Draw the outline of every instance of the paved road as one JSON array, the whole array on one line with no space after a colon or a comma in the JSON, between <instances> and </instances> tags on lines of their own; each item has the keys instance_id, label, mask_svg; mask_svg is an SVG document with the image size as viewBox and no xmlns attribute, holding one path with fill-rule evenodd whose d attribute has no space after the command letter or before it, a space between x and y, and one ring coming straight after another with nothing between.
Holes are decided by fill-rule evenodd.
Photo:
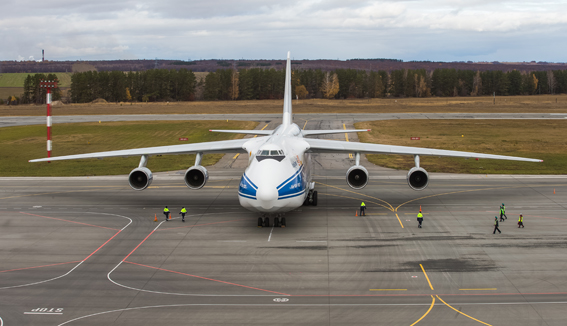
<instances>
[{"instance_id":1,"label":"paved road","mask_svg":"<svg viewBox=\"0 0 567 326\"><path fill-rule=\"evenodd\" d=\"M159 175L150 189L139 193L130 190L124 177L56 179L2 179L0 193L0 315L5 325L210 325L214 324L249 325L361 325L370 324L411 325L420 319L418 325L476 325L481 321L490 325L564 325L567 296L565 239L567 187L564 178L526 178L470 177L433 179L426 191L414 192L405 183L403 172L391 172L372 181L363 191L351 191L333 169L328 178L318 171L319 206L303 208L287 215L287 228L256 228L256 215L241 208L237 200L238 170L232 169L211 180L201 191L189 191L177 175ZM502 202L507 204L508 220L501 225L502 234L492 234L493 216ZM424 229L416 228L415 215L421 205L425 215ZM368 216L355 218L355 211L362 200L368 205ZM162 205L173 208L175 220L163 222ZM184 224L178 218L177 211L182 206L188 207L189 216ZM519 213L525 216L526 229L517 229L515 222ZM153 222L156 213L160 222Z\"/></svg>"},{"instance_id":2,"label":"paved road","mask_svg":"<svg viewBox=\"0 0 567 326\"><path fill-rule=\"evenodd\" d=\"M343 120L352 123L362 121L404 119L563 119L567 118L567 114L545 113L434 113L386 113L380 114L354 113L335 113L330 114L294 114L294 121L299 124L305 121L318 120L322 121L327 120ZM107 121L143 121L166 120L224 120L267 121L281 122L281 114L179 114L177 115L99 115L77 116L53 116L53 124L64 123ZM0 127L16 126L21 125L46 124L46 117L32 116L20 117L14 116L12 117L0 117Z\"/></svg>"}]
</instances>

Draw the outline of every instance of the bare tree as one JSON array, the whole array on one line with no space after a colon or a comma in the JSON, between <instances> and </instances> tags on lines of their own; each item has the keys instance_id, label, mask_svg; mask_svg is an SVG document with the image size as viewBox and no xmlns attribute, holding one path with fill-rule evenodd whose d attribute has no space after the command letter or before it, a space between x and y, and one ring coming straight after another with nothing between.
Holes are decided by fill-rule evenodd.
<instances>
[{"instance_id":1,"label":"bare tree","mask_svg":"<svg viewBox=\"0 0 567 326\"><path fill-rule=\"evenodd\" d=\"M230 92L230 97L233 101L234 100L238 99L239 93L239 80L238 71L234 69L232 71L231 81Z\"/></svg>"},{"instance_id":2,"label":"bare tree","mask_svg":"<svg viewBox=\"0 0 567 326\"><path fill-rule=\"evenodd\" d=\"M338 77L336 73L330 74L332 73L328 72L325 75L321 88L321 92L322 92L324 97L329 99L335 96L339 91L339 84Z\"/></svg>"},{"instance_id":3,"label":"bare tree","mask_svg":"<svg viewBox=\"0 0 567 326\"><path fill-rule=\"evenodd\" d=\"M556 81L554 76L553 71L549 70L547 72L547 80L549 91L550 94L554 94L554 93L556 86Z\"/></svg>"},{"instance_id":4,"label":"bare tree","mask_svg":"<svg viewBox=\"0 0 567 326\"><path fill-rule=\"evenodd\" d=\"M471 93L471 96L476 96L480 95L481 90L482 86L482 80L480 75L480 71L477 71L476 75L473 78L473 85Z\"/></svg>"}]
</instances>

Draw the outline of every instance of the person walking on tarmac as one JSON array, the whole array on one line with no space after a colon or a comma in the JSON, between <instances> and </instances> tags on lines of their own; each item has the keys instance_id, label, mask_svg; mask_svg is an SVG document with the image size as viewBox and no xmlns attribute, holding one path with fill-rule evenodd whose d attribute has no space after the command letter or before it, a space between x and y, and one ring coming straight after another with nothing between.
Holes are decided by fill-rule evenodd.
<instances>
[{"instance_id":1,"label":"person walking on tarmac","mask_svg":"<svg viewBox=\"0 0 567 326\"><path fill-rule=\"evenodd\" d=\"M523 215L520 214L518 222L518 228L522 227L523 228L524 228L523 219Z\"/></svg>"},{"instance_id":2,"label":"person walking on tarmac","mask_svg":"<svg viewBox=\"0 0 567 326\"><path fill-rule=\"evenodd\" d=\"M417 215L417 219L418 223L419 223L418 228L422 228L423 216L422 211L421 213L421 209Z\"/></svg>"},{"instance_id":3,"label":"person walking on tarmac","mask_svg":"<svg viewBox=\"0 0 567 326\"><path fill-rule=\"evenodd\" d=\"M501 234L501 232L498 227L499 225L498 218L499 217L495 216L494 225L494 229L493 234L495 234L495 233L498 229L499 234Z\"/></svg>"},{"instance_id":4,"label":"person walking on tarmac","mask_svg":"<svg viewBox=\"0 0 567 326\"><path fill-rule=\"evenodd\" d=\"M362 202L360 208L360 216L365 216L365 211L366 207L364 202Z\"/></svg>"},{"instance_id":5,"label":"person walking on tarmac","mask_svg":"<svg viewBox=\"0 0 567 326\"><path fill-rule=\"evenodd\" d=\"M504 218L507 219L507 217L505 213L505 206L503 202L501 207L500 205L500 220L501 222L504 221Z\"/></svg>"},{"instance_id":6,"label":"person walking on tarmac","mask_svg":"<svg viewBox=\"0 0 567 326\"><path fill-rule=\"evenodd\" d=\"M185 222L185 214L187 213L187 209L186 211L185 207L182 207L182 208L179 214L183 215L182 216L182 222Z\"/></svg>"},{"instance_id":7,"label":"person walking on tarmac","mask_svg":"<svg viewBox=\"0 0 567 326\"><path fill-rule=\"evenodd\" d=\"M166 205L163 211L164 216L165 214L165 221L168 221L169 217L170 211Z\"/></svg>"}]
</instances>

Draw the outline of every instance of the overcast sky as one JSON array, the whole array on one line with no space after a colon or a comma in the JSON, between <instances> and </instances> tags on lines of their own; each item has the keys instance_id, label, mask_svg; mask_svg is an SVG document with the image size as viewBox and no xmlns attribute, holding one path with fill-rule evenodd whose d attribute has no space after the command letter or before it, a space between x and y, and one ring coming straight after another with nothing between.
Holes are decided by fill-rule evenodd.
<instances>
[{"instance_id":1,"label":"overcast sky","mask_svg":"<svg viewBox=\"0 0 567 326\"><path fill-rule=\"evenodd\" d=\"M188 60L229 58L264 59L283 59L289 49L295 59L395 58L406 60L461 61L532 61L567 62L567 0L517 1L491 0L374 1L342 0L297 1L257 0L187 0L135 1L99 0L95 1L69 0L4 0L0 17L0 60L41 59L41 48L46 50L46 60L151 59L155 58Z\"/></svg>"}]
</instances>

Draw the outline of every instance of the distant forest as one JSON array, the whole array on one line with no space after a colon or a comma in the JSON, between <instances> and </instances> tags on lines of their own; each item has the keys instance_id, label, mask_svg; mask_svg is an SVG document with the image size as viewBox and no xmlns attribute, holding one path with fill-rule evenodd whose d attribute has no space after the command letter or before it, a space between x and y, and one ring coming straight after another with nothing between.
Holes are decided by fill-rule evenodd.
<instances>
[{"instance_id":1,"label":"distant forest","mask_svg":"<svg viewBox=\"0 0 567 326\"><path fill-rule=\"evenodd\" d=\"M525 95L567 93L567 70L557 70L522 72L515 70L506 72L500 71L483 71L448 69L443 68L430 71L423 69L404 69L389 71L372 71L349 69L337 69L330 71L324 71L320 69L297 69L292 71L292 90L294 98L327 98L331 99L400 97L425 97L436 96L440 97L498 95ZM110 102L143 102L168 101L283 99L285 71L272 68L258 68L238 69L228 68L209 73L199 81L191 70L183 69L153 69L135 72L109 71L91 71L74 73L71 78L71 84L67 101L74 103L88 103L100 98ZM45 90L39 87L39 80L44 79L56 79L54 74L37 74L26 77L23 96L14 103L31 103L42 104L45 100ZM54 89L53 100L61 100L61 90Z\"/></svg>"}]
</instances>

